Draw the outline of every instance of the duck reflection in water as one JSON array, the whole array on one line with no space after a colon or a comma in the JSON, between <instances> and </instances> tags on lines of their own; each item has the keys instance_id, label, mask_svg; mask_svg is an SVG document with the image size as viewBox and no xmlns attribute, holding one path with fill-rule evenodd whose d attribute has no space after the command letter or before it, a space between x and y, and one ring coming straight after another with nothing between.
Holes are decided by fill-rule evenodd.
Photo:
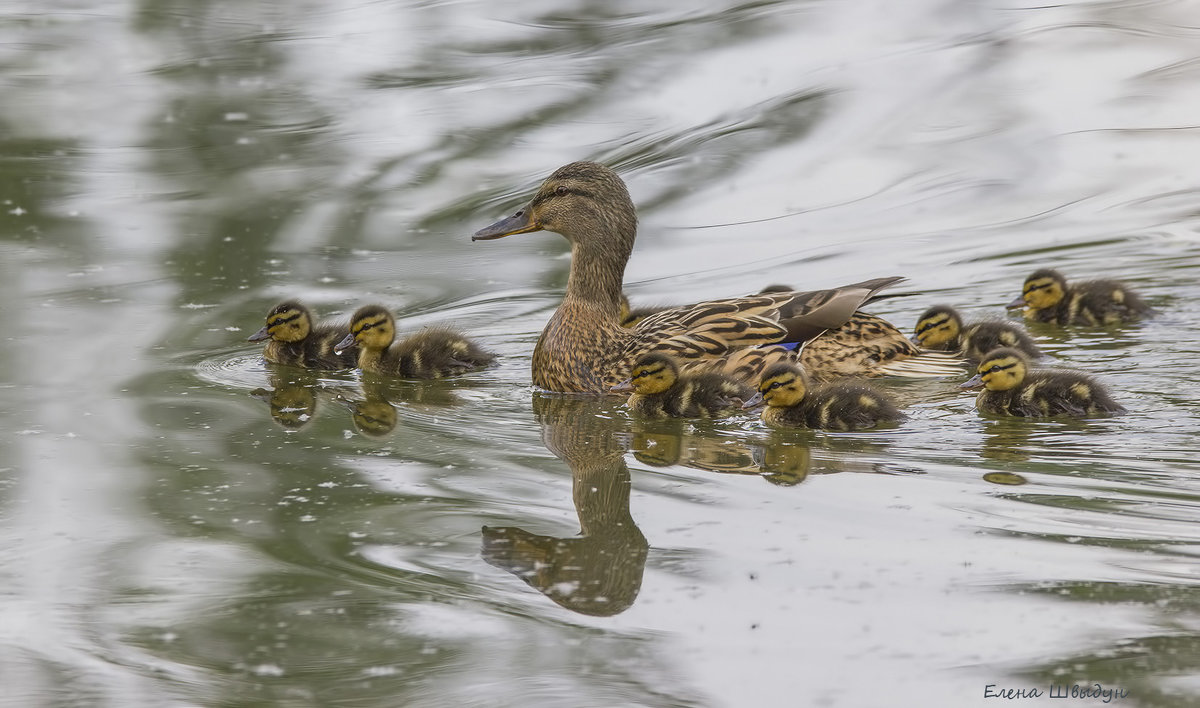
<instances>
[{"instance_id":1,"label":"duck reflection in water","mask_svg":"<svg viewBox=\"0 0 1200 708\"><path fill-rule=\"evenodd\" d=\"M317 405L316 389L321 385L317 376L298 371L293 374L271 373L269 381L271 388L257 388L250 392L251 396L269 404L271 417L284 428L291 430L300 429L312 421L315 416Z\"/></svg>"},{"instance_id":2,"label":"duck reflection in water","mask_svg":"<svg viewBox=\"0 0 1200 708\"><path fill-rule=\"evenodd\" d=\"M394 431L399 417L396 403L435 407L455 405L461 401L452 388L446 387L442 381L417 381L397 380L365 374L362 383L363 398L352 398L338 395L338 401L350 411L353 425L361 433L369 437L383 437Z\"/></svg>"},{"instance_id":3,"label":"duck reflection in water","mask_svg":"<svg viewBox=\"0 0 1200 708\"><path fill-rule=\"evenodd\" d=\"M578 613L595 616L613 616L631 607L640 590L648 552L648 542L636 525L629 511L631 479L615 430L616 422L597 415L599 403L593 399L534 395L533 404L544 442L553 454L567 463L572 473L572 495L581 526L580 535L569 538L540 535L515 527L483 527L482 556L486 562L517 576L561 606Z\"/></svg>"}]
</instances>

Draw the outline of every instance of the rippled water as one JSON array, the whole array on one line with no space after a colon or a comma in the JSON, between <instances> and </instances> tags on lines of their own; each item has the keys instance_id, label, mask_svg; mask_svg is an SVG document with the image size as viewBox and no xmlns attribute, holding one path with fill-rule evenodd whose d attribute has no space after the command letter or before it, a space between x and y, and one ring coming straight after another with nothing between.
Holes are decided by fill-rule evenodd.
<instances>
[{"instance_id":1,"label":"rippled water","mask_svg":"<svg viewBox=\"0 0 1200 708\"><path fill-rule=\"evenodd\" d=\"M0 651L5 703L16 706L995 705L986 690L1037 689L1045 695L1002 703L1102 705L1102 698L1052 701L1048 692L1087 685L1123 692L1110 705L1200 706L1200 409L1199 405L1200 229L1200 10L1185 2L966 3L935 0L723 3L410 3L52 2L0 4L0 327ZM928 304L952 302L971 315L997 314L1035 267L1125 278L1163 313L1136 327L1032 331L1057 363L1096 372L1131 411L1123 417L1074 423L981 419L951 380L885 382L911 415L906 425L874 433L767 433L749 416L702 424L637 422L616 402L539 395L530 385L529 353L566 285L566 245L552 233L470 244L471 232L512 211L553 168L576 159L598 159L621 170L640 209L641 231L625 284L634 302L683 302L755 291L775 281L810 289L900 273L910 280L872 310L908 328ZM375 300L401 313L403 329L451 321L503 355L498 367L447 382L390 382L270 368L244 340L274 302L295 295L333 316Z\"/></svg>"}]
</instances>

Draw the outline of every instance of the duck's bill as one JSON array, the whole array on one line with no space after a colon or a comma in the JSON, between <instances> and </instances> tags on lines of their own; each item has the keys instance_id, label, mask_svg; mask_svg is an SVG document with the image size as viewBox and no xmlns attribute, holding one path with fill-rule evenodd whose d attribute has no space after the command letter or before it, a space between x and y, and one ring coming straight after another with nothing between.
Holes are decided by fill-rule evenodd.
<instances>
[{"instance_id":1,"label":"duck's bill","mask_svg":"<svg viewBox=\"0 0 1200 708\"><path fill-rule=\"evenodd\" d=\"M532 213L530 207L525 207L512 216L505 218L477 231L472 237L472 241L496 239L511 235L539 231L543 226L531 217Z\"/></svg>"},{"instance_id":2,"label":"duck's bill","mask_svg":"<svg viewBox=\"0 0 1200 708\"><path fill-rule=\"evenodd\" d=\"M267 339L271 336L266 325L259 330L247 338L247 341L255 342Z\"/></svg>"},{"instance_id":3,"label":"duck's bill","mask_svg":"<svg viewBox=\"0 0 1200 708\"><path fill-rule=\"evenodd\" d=\"M916 345L920 346L922 343L919 337L920 336L914 335L909 338L912 343Z\"/></svg>"},{"instance_id":4,"label":"duck's bill","mask_svg":"<svg viewBox=\"0 0 1200 708\"><path fill-rule=\"evenodd\" d=\"M964 383L960 384L959 388L964 389L976 389L984 387L982 376L978 374Z\"/></svg>"},{"instance_id":5,"label":"duck's bill","mask_svg":"<svg viewBox=\"0 0 1200 708\"><path fill-rule=\"evenodd\" d=\"M1018 297L1006 305L1006 309L1017 309L1024 308L1027 304L1023 296L1018 296Z\"/></svg>"},{"instance_id":6,"label":"duck's bill","mask_svg":"<svg viewBox=\"0 0 1200 708\"><path fill-rule=\"evenodd\" d=\"M752 397L742 403L742 409L748 409L762 404L764 400L763 394L760 392L756 392Z\"/></svg>"},{"instance_id":7,"label":"duck's bill","mask_svg":"<svg viewBox=\"0 0 1200 708\"><path fill-rule=\"evenodd\" d=\"M610 390L613 392L628 392L633 390L632 379L627 379L613 386Z\"/></svg>"},{"instance_id":8,"label":"duck's bill","mask_svg":"<svg viewBox=\"0 0 1200 708\"><path fill-rule=\"evenodd\" d=\"M353 332L341 340L334 348L335 355L339 355L346 350L355 345L355 338Z\"/></svg>"}]
</instances>

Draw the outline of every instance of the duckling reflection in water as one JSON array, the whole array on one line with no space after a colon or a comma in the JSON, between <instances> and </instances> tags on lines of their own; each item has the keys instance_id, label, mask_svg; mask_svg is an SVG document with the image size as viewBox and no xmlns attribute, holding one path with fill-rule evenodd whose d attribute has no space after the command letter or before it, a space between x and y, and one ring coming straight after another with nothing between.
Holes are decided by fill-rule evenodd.
<instances>
[{"instance_id":1,"label":"duckling reflection in water","mask_svg":"<svg viewBox=\"0 0 1200 708\"><path fill-rule=\"evenodd\" d=\"M1031 337L1018 325L1002 320L983 320L964 325L962 318L955 309L944 305L938 305L930 308L920 316L916 325L913 341L924 348L941 351L958 351L966 358L976 363L987 353L997 348L1008 347L1019 349L1032 359L1044 356Z\"/></svg>"},{"instance_id":2,"label":"duckling reflection in water","mask_svg":"<svg viewBox=\"0 0 1200 708\"><path fill-rule=\"evenodd\" d=\"M306 382L298 381L280 376L271 376L272 389L258 388L250 392L251 396L267 403L270 407L271 417L284 428L293 430L301 428L313 420L316 409L316 398L315 389L318 384L315 380Z\"/></svg>"},{"instance_id":3,"label":"duckling reflection in water","mask_svg":"<svg viewBox=\"0 0 1200 708\"><path fill-rule=\"evenodd\" d=\"M840 382L812 385L800 368L790 364L777 364L764 372L756 395L744 404L747 408L766 402L766 407L761 414L763 422L774 428L792 428L801 427L845 431L873 428L881 424L896 423L905 419L904 415L887 396L864 382Z\"/></svg>"},{"instance_id":4,"label":"duckling reflection in water","mask_svg":"<svg viewBox=\"0 0 1200 708\"><path fill-rule=\"evenodd\" d=\"M714 372L681 374L677 362L669 355L657 351L642 356L636 361L631 372L631 378L613 387L613 391L633 391L626 404L638 414L649 417L718 417L739 411L743 402L751 397L753 391L749 387L728 376Z\"/></svg>"},{"instance_id":5,"label":"duckling reflection in water","mask_svg":"<svg viewBox=\"0 0 1200 708\"><path fill-rule=\"evenodd\" d=\"M380 305L367 305L357 310L351 319L350 332L336 347L340 351L358 345L358 365L364 372L418 379L431 379L461 374L487 366L495 359L495 355L481 348L458 332L445 327L428 327L399 341L395 341L395 320L390 311Z\"/></svg>"},{"instance_id":6,"label":"duckling reflection in water","mask_svg":"<svg viewBox=\"0 0 1200 708\"><path fill-rule=\"evenodd\" d=\"M976 401L977 410L996 415L1024 417L1043 417L1062 416L1081 417L1093 415L1124 413L1125 409L1113 400L1106 389L1091 377L1080 372L1064 370L1029 370L1028 361L1021 351L1009 348L1002 348L989 353L978 366L978 374L960 387L967 389L984 387Z\"/></svg>"},{"instance_id":7,"label":"duckling reflection in water","mask_svg":"<svg viewBox=\"0 0 1200 708\"><path fill-rule=\"evenodd\" d=\"M246 339L253 342L269 340L263 349L263 356L268 362L311 369L334 370L354 367L358 355L357 348L352 346L339 350L338 346L348 329L344 324L322 323L314 326L311 310L298 301L289 300L276 305L267 313L265 326Z\"/></svg>"},{"instance_id":8,"label":"duckling reflection in water","mask_svg":"<svg viewBox=\"0 0 1200 708\"><path fill-rule=\"evenodd\" d=\"M1039 269L1025 280L1021 296L1007 305L1009 309L1023 308L1024 316L1030 320L1061 325L1105 325L1131 322L1152 315L1153 311L1141 296L1119 281L1106 279L1068 284L1064 276L1054 269Z\"/></svg>"}]
</instances>

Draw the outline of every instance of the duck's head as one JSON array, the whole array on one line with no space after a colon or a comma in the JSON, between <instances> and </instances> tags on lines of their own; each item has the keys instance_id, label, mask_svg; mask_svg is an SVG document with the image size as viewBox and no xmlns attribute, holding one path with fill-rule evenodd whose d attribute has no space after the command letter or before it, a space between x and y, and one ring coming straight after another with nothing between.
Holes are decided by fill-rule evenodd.
<instances>
[{"instance_id":1,"label":"duck's head","mask_svg":"<svg viewBox=\"0 0 1200 708\"><path fill-rule=\"evenodd\" d=\"M1052 269L1040 269L1031 274L1024 282L1021 296L1017 298L1007 305L1008 309L1026 308L1033 310L1041 310L1055 306L1065 297L1067 286L1066 280L1061 273Z\"/></svg>"},{"instance_id":2,"label":"duck's head","mask_svg":"<svg viewBox=\"0 0 1200 708\"><path fill-rule=\"evenodd\" d=\"M623 246L626 256L631 249L636 229L636 212L624 182L613 170L594 162L580 161L563 166L545 180L532 200L514 214L476 232L471 240L490 240L516 234L545 230L561 234L574 244L582 244L601 238L616 242L610 246Z\"/></svg>"},{"instance_id":3,"label":"duck's head","mask_svg":"<svg viewBox=\"0 0 1200 708\"><path fill-rule=\"evenodd\" d=\"M942 349L956 340L962 329L962 320L958 313L951 307L940 305L929 309L920 316L914 330L913 343L928 349Z\"/></svg>"},{"instance_id":4,"label":"duck's head","mask_svg":"<svg viewBox=\"0 0 1200 708\"><path fill-rule=\"evenodd\" d=\"M677 382L679 375L678 365L672 357L666 354L653 352L644 355L637 360L632 368L630 378L625 382L614 387L614 391L632 390L636 393L642 395L651 395L661 393L667 390Z\"/></svg>"},{"instance_id":5,"label":"duck's head","mask_svg":"<svg viewBox=\"0 0 1200 708\"><path fill-rule=\"evenodd\" d=\"M757 394L743 404L743 408L749 408L764 402L771 407L788 407L798 404L805 397L808 387L807 375L798 367L789 363L779 363L768 368L761 377Z\"/></svg>"},{"instance_id":6,"label":"duck's head","mask_svg":"<svg viewBox=\"0 0 1200 708\"><path fill-rule=\"evenodd\" d=\"M355 312L351 319L349 334L334 348L339 352L344 350L355 344L366 350L375 350L384 349L391 345L395 336L395 321L389 310L379 305L368 305L360 308Z\"/></svg>"},{"instance_id":7,"label":"duck's head","mask_svg":"<svg viewBox=\"0 0 1200 708\"><path fill-rule=\"evenodd\" d=\"M1028 364L1026 357L1018 350L1011 348L1000 348L987 353L977 367L977 375L959 386L964 389L985 388L991 391L1007 391L1021 384L1026 375Z\"/></svg>"},{"instance_id":8,"label":"duck's head","mask_svg":"<svg viewBox=\"0 0 1200 708\"><path fill-rule=\"evenodd\" d=\"M288 300L277 305L267 313L265 326L246 339L249 341L259 341L270 339L282 342L297 342L306 338L311 331L312 321L311 311L305 306L297 301Z\"/></svg>"}]
</instances>

